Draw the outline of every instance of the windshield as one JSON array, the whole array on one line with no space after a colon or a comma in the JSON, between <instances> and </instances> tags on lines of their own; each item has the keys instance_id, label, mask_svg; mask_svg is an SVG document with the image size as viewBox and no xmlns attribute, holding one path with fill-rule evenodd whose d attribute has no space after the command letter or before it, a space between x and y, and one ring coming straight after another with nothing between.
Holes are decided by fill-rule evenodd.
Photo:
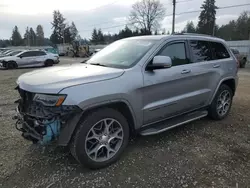
<instances>
[{"instance_id":1,"label":"windshield","mask_svg":"<svg viewBox=\"0 0 250 188\"><path fill-rule=\"evenodd\" d=\"M86 62L89 64L96 64L109 67L120 68L127 68L131 67L137 63L147 52L147 51L155 44L156 40L154 40L132 39L134 40L121 40L113 43L108 46L100 51L91 58L91 59Z\"/></svg>"},{"instance_id":2,"label":"windshield","mask_svg":"<svg viewBox=\"0 0 250 188\"><path fill-rule=\"evenodd\" d=\"M10 56L14 56L20 53L22 51L16 51L9 53Z\"/></svg>"}]
</instances>

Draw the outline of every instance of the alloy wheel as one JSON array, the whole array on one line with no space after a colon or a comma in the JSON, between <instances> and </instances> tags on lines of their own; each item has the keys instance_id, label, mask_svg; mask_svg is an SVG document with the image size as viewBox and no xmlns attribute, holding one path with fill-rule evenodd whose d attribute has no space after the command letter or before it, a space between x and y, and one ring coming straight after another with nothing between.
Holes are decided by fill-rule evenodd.
<instances>
[{"instance_id":1,"label":"alloy wheel","mask_svg":"<svg viewBox=\"0 0 250 188\"><path fill-rule=\"evenodd\" d=\"M89 158L96 162L103 162L108 160L112 158L119 150L122 144L124 135L123 130L123 128L120 123L116 120L112 118L106 118L99 121L95 124L93 125L89 131L85 140L85 150Z\"/></svg>"},{"instance_id":2,"label":"alloy wheel","mask_svg":"<svg viewBox=\"0 0 250 188\"><path fill-rule=\"evenodd\" d=\"M224 90L219 96L217 102L217 113L221 116L225 116L223 115L227 114L228 111L231 105L231 95L229 91L228 90Z\"/></svg>"}]
</instances>

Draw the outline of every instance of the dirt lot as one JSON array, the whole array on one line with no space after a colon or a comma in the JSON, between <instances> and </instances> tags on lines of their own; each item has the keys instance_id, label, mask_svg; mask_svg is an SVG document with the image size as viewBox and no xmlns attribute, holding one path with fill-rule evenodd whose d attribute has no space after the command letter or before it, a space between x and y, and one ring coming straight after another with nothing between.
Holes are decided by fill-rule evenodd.
<instances>
[{"instance_id":1,"label":"dirt lot","mask_svg":"<svg viewBox=\"0 0 250 188\"><path fill-rule=\"evenodd\" d=\"M243 188L250 187L250 73L250 69L240 70L239 75L240 77L239 84L232 109L228 118L220 122L212 121L207 118L185 125L159 135L146 137L138 137L132 141L120 161L108 168L96 171L91 171L80 166L71 156L66 148L43 148L32 145L21 137L19 132L14 127L14 122L12 118L15 106L13 103L18 96L14 90L16 78L21 74L32 69L22 69L20 70L4 71L0 70L0 86L1 90L0 101L0 187L8 188L17 187L25 188L30 187L61 188L72 187L72 188L85 187L171 187L226 187Z\"/></svg>"}]
</instances>

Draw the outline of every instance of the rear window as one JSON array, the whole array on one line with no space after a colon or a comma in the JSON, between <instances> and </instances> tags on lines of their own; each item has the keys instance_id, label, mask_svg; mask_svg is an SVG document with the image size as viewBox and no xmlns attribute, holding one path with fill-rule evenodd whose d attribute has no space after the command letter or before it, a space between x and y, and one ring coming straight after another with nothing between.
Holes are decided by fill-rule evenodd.
<instances>
[{"instance_id":1,"label":"rear window","mask_svg":"<svg viewBox=\"0 0 250 188\"><path fill-rule=\"evenodd\" d=\"M199 62L207 61L212 60L212 54L210 50L209 42L208 41L196 40L191 40L190 43L191 51L192 49L193 59L194 63Z\"/></svg>"},{"instance_id":2,"label":"rear window","mask_svg":"<svg viewBox=\"0 0 250 188\"><path fill-rule=\"evenodd\" d=\"M229 58L230 56L227 50L223 44L221 43L215 42L211 42L211 48L214 55L214 58L212 59L222 59Z\"/></svg>"}]
</instances>

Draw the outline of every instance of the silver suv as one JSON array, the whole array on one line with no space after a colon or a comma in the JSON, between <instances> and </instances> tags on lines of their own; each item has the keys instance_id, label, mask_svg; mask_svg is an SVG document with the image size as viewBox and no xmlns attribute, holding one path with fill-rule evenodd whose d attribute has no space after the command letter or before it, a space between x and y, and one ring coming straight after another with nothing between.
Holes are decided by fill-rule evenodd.
<instances>
[{"instance_id":1,"label":"silver suv","mask_svg":"<svg viewBox=\"0 0 250 188\"><path fill-rule=\"evenodd\" d=\"M183 35L157 36L145 36L129 38L117 41L108 46L96 54L89 60L81 64L68 65L49 68L24 74L17 79L17 89L21 96L18 102L18 111L16 128L22 132L22 136L34 143L45 144L55 141L61 146L70 146L73 156L82 164L90 168L99 168L107 166L116 161L125 149L132 134L149 135L157 134L183 124L199 119L208 115L215 120L220 120L226 117L230 110L238 79L237 74L238 69L235 57L222 39L207 36L181 34Z\"/></svg>"}]
</instances>

